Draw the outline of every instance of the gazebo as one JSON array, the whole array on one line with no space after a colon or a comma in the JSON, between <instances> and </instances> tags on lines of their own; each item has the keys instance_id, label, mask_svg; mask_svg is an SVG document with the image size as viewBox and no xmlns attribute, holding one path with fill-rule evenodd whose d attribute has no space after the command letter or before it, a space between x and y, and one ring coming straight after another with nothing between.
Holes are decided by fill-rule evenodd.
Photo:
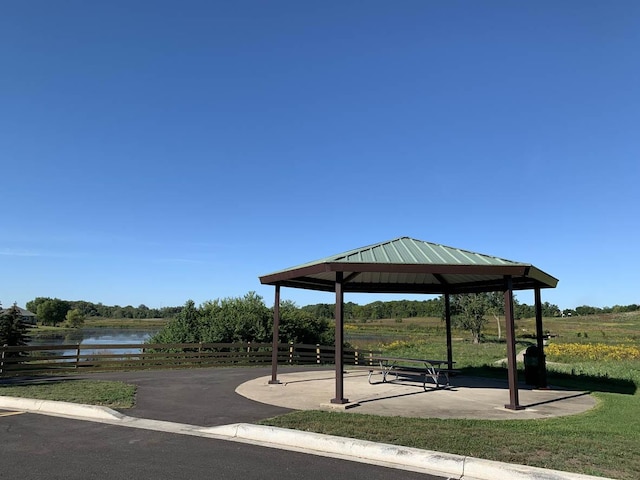
<instances>
[{"instance_id":1,"label":"gazebo","mask_svg":"<svg viewBox=\"0 0 640 480\"><path fill-rule=\"evenodd\" d=\"M444 294L447 350L447 359L450 369L453 361L451 329L450 294L502 291L504 295L507 349L509 394L511 398L505 408L516 410L523 408L519 403L517 380L513 301L513 291L534 289L535 301L537 343L540 359L538 367L542 386L546 386L546 369L543 352L543 334L541 297L540 292L542 288L555 288L558 280L532 265L509 260L405 237L347 251L343 253L276 272L260 277L260 283L275 286L272 369L271 383L279 383L277 377L280 289L286 287L335 292L335 398L329 400L336 405L348 403L343 391L343 308L345 292L374 293Z\"/></svg>"}]
</instances>

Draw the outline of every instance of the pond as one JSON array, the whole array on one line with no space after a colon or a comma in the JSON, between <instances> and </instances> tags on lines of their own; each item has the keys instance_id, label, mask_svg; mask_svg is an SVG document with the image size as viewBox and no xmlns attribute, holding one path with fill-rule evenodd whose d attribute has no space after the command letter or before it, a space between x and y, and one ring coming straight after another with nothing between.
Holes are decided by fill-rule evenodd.
<instances>
[{"instance_id":1,"label":"pond","mask_svg":"<svg viewBox=\"0 0 640 480\"><path fill-rule=\"evenodd\" d=\"M57 345L71 345L75 346L80 344L86 347L88 345L97 347L95 351L99 351L99 345L118 344L131 345L142 344L160 329L138 329L128 328L124 329L108 328L84 328L62 333L55 333L47 332L42 334L38 334L34 331L31 332L32 339L29 343L30 346ZM128 349L113 349L109 353L140 353L140 350ZM56 354L65 355L73 354L76 350L71 350L57 351ZM90 354L92 351L82 349L83 353Z\"/></svg>"}]
</instances>

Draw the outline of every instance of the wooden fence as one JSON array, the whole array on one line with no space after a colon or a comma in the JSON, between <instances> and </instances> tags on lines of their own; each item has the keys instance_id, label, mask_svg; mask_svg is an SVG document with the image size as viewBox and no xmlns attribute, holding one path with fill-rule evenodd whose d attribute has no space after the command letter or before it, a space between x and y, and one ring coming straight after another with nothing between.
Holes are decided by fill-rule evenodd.
<instances>
[{"instance_id":1,"label":"wooden fence","mask_svg":"<svg viewBox=\"0 0 640 480\"><path fill-rule=\"evenodd\" d=\"M272 343L244 343L191 343L167 344L52 345L12 347L0 347L0 376L11 376L32 374L125 369L152 369L209 366L247 366L272 364ZM335 359L335 347L305 344L282 343L278 347L278 364L309 365L333 364ZM344 349L343 362L347 365L370 365L375 352Z\"/></svg>"}]
</instances>

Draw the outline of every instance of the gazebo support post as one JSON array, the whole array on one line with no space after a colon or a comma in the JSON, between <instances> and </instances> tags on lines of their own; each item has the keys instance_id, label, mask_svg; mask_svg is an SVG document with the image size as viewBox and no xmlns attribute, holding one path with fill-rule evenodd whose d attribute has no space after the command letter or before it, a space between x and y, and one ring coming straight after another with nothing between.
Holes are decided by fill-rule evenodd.
<instances>
[{"instance_id":1,"label":"gazebo support post","mask_svg":"<svg viewBox=\"0 0 640 480\"><path fill-rule=\"evenodd\" d=\"M538 353L538 388L547 388L546 357L544 351L544 337L542 317L541 288L534 288L535 302L536 328L536 333Z\"/></svg>"},{"instance_id":2,"label":"gazebo support post","mask_svg":"<svg viewBox=\"0 0 640 480\"><path fill-rule=\"evenodd\" d=\"M336 298L335 307L335 378L336 396L330 402L334 404L343 404L348 403L348 399L344 399L343 386L343 351L344 347L343 334L343 305L344 301L343 282L343 272L336 272L335 289Z\"/></svg>"},{"instance_id":3,"label":"gazebo support post","mask_svg":"<svg viewBox=\"0 0 640 480\"><path fill-rule=\"evenodd\" d=\"M445 313L446 331L447 353L447 359L448 369L453 369L452 341L451 324L450 293L444 293L445 307Z\"/></svg>"},{"instance_id":4,"label":"gazebo support post","mask_svg":"<svg viewBox=\"0 0 640 480\"><path fill-rule=\"evenodd\" d=\"M272 354L272 375L271 380L267 383L272 384L278 384L280 383L277 379L278 351L279 341L279 330L280 316L279 312L280 298L280 285L276 285L275 288L274 313L273 333Z\"/></svg>"},{"instance_id":5,"label":"gazebo support post","mask_svg":"<svg viewBox=\"0 0 640 480\"><path fill-rule=\"evenodd\" d=\"M504 307L506 323L507 349L508 377L510 399L510 403L504 407L512 410L520 410L525 407L519 406L517 369L516 357L515 333L513 303L513 283L511 275L504 276L505 281L504 296Z\"/></svg>"}]
</instances>

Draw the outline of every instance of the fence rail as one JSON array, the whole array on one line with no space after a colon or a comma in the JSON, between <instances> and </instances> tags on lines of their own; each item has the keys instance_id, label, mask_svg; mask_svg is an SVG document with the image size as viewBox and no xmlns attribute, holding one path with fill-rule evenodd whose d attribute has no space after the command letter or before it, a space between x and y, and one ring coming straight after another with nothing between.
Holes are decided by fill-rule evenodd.
<instances>
[{"instance_id":1,"label":"fence rail","mask_svg":"<svg viewBox=\"0 0 640 480\"><path fill-rule=\"evenodd\" d=\"M191 343L157 344L59 345L25 346L17 347L0 346L0 376L11 376L41 373L58 373L97 370L171 368L203 366L242 366L270 364L272 360L272 344L263 343L241 342L243 343ZM291 365L334 364L336 347L306 344L282 343L278 345L278 363ZM345 349L343 353L343 363L347 365L371 365L375 352L352 349Z\"/></svg>"}]
</instances>

